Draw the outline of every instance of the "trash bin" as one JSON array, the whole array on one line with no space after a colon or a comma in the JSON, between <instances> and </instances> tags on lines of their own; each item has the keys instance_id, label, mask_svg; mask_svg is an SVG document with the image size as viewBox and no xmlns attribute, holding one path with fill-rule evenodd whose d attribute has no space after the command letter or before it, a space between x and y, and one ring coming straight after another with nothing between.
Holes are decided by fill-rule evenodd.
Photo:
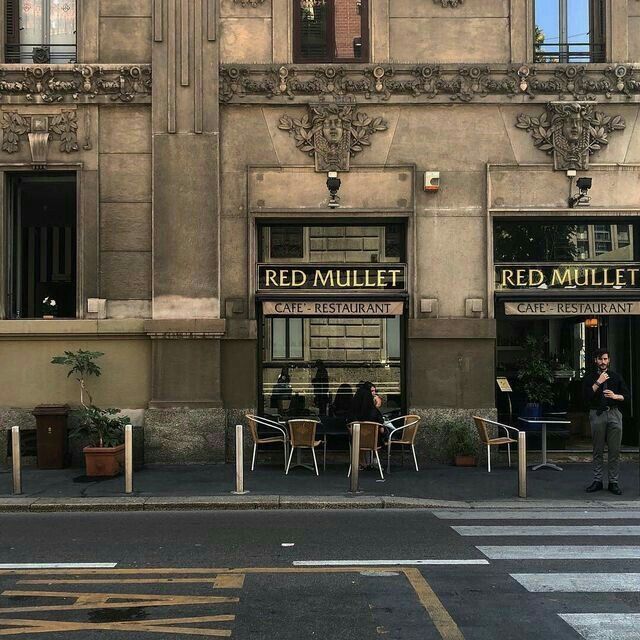
<instances>
[{"instance_id":1,"label":"trash bin","mask_svg":"<svg viewBox=\"0 0 640 640\"><path fill-rule=\"evenodd\" d=\"M67 421L69 410L69 405L39 405L34 409L33 414L36 418L37 444L37 465L39 469L60 469L66 466L68 456L67 431Z\"/></svg>"}]
</instances>

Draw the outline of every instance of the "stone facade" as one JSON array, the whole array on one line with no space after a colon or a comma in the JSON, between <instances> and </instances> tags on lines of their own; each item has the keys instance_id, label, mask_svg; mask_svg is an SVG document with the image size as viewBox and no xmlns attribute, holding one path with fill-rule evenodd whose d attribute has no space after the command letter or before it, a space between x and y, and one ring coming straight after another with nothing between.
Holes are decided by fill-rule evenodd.
<instances>
[{"instance_id":1,"label":"stone facade","mask_svg":"<svg viewBox=\"0 0 640 640\"><path fill-rule=\"evenodd\" d=\"M449 413L494 415L495 323L491 229L493 219L502 215L568 215L566 167L593 175L591 213L605 217L624 208L630 218L640 213L640 1L607 0L605 64L536 64L533 57L532 0L369 0L370 57L364 64L293 65L291 1L240 2L233 0L94 0L80 3L76 65L0 65L0 108L3 125L0 241L7 248L7 175L35 168L76 173L78 189L76 320L14 319L7 302L10 276L6 260L0 267L0 403L3 426L27 417L39 403L77 403L75 383L49 363L53 355L79 347L105 352L102 377L94 382L96 404L143 409L146 461L221 461L229 457L232 428L247 408L258 406L258 329L255 293L258 221L318 222L309 240L311 257L365 262L379 240L350 229L347 236L331 237L321 224L397 221L405 226L410 281L406 338L406 404L426 419L419 450L428 458L442 458L438 426ZM568 109L581 113L589 140L569 158L547 125ZM329 149L320 128L298 122L317 111L339 114L346 137ZM378 321L339 326L379 358L381 325ZM334 324L313 321L312 357L328 356ZM341 174L340 209L329 209L325 173L335 165ZM425 171L439 171L440 190L423 191ZM103 301L102 312L90 311L89 299Z\"/></svg>"}]
</instances>

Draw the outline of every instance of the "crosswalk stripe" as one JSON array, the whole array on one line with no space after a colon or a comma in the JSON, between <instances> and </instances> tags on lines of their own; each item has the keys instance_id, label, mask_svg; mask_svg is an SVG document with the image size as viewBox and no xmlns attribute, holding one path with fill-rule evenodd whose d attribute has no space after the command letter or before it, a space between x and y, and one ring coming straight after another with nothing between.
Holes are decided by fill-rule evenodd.
<instances>
[{"instance_id":1,"label":"crosswalk stripe","mask_svg":"<svg viewBox=\"0 0 640 640\"><path fill-rule=\"evenodd\" d=\"M545 525L541 526L508 525L502 526L484 526L456 526L450 527L462 536L591 536L640 536L640 526L612 526L602 525L568 526Z\"/></svg>"},{"instance_id":2,"label":"crosswalk stripe","mask_svg":"<svg viewBox=\"0 0 640 640\"><path fill-rule=\"evenodd\" d=\"M640 614L633 613L615 614L588 614L558 614L561 618L577 631L585 640L637 640L640 636Z\"/></svg>"},{"instance_id":3,"label":"crosswalk stripe","mask_svg":"<svg viewBox=\"0 0 640 640\"><path fill-rule=\"evenodd\" d=\"M458 511L452 510L434 511L435 517L445 520L571 520L587 520L640 519L640 511L625 511L603 510L594 511L588 510L577 511L543 510L538 511L514 509L510 510L478 510L470 509Z\"/></svg>"},{"instance_id":4,"label":"crosswalk stripe","mask_svg":"<svg viewBox=\"0 0 640 640\"><path fill-rule=\"evenodd\" d=\"M640 559L640 546L606 546L570 545L532 546L489 545L475 547L488 558L494 560L541 560L570 559L583 560L606 559Z\"/></svg>"},{"instance_id":5,"label":"crosswalk stripe","mask_svg":"<svg viewBox=\"0 0 640 640\"><path fill-rule=\"evenodd\" d=\"M293 566L300 567L330 567L383 566L406 566L429 565L485 565L489 563L483 559L427 559L405 560L392 560L374 559L372 560L330 560L308 561L293 561Z\"/></svg>"},{"instance_id":6,"label":"crosswalk stripe","mask_svg":"<svg viewBox=\"0 0 640 640\"><path fill-rule=\"evenodd\" d=\"M543 592L605 593L609 592L632 593L640 592L640 573L555 573L550 574L530 573L521 573L519 574L510 574L512 578L521 584L527 591L536 593Z\"/></svg>"}]
</instances>

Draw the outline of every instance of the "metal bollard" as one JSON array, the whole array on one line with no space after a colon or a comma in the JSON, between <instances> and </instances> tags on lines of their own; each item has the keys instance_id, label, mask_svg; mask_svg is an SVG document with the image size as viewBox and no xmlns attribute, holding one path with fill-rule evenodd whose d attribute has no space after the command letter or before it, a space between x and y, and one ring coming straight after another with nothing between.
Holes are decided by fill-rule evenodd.
<instances>
[{"instance_id":1,"label":"metal bollard","mask_svg":"<svg viewBox=\"0 0 640 640\"><path fill-rule=\"evenodd\" d=\"M13 479L13 491L14 495L22 494L22 483L21 460L20 433L19 426L12 426L12 457Z\"/></svg>"},{"instance_id":2,"label":"metal bollard","mask_svg":"<svg viewBox=\"0 0 640 640\"><path fill-rule=\"evenodd\" d=\"M133 440L132 425L129 424L125 426L125 482L125 493L129 494L133 492Z\"/></svg>"},{"instance_id":3,"label":"metal bollard","mask_svg":"<svg viewBox=\"0 0 640 640\"><path fill-rule=\"evenodd\" d=\"M527 472L526 449L526 433L522 431L518 433L518 494L520 498L527 498Z\"/></svg>"},{"instance_id":4,"label":"metal bollard","mask_svg":"<svg viewBox=\"0 0 640 640\"><path fill-rule=\"evenodd\" d=\"M248 493L249 492L244 490L244 470L243 453L244 449L243 434L243 429L242 425L236 425L236 440L235 444L236 448L236 490L231 493L241 495Z\"/></svg>"},{"instance_id":5,"label":"metal bollard","mask_svg":"<svg viewBox=\"0 0 640 640\"><path fill-rule=\"evenodd\" d=\"M360 423L354 423L352 427L351 467L350 488L350 493L355 494L359 493L359 489L358 485L359 481L359 465L360 443Z\"/></svg>"}]
</instances>

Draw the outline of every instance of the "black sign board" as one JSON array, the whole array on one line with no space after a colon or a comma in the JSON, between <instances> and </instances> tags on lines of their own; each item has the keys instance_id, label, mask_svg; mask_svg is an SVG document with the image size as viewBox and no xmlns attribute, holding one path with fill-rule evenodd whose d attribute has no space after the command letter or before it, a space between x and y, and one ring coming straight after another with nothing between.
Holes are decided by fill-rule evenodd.
<instances>
[{"instance_id":1,"label":"black sign board","mask_svg":"<svg viewBox=\"0 0 640 640\"><path fill-rule=\"evenodd\" d=\"M258 264L258 292L281 293L308 292L319 293L347 293L362 292L366 293L387 292L402 293L406 291L407 285L406 265L395 263L320 265L316 264L284 265Z\"/></svg>"}]
</instances>

